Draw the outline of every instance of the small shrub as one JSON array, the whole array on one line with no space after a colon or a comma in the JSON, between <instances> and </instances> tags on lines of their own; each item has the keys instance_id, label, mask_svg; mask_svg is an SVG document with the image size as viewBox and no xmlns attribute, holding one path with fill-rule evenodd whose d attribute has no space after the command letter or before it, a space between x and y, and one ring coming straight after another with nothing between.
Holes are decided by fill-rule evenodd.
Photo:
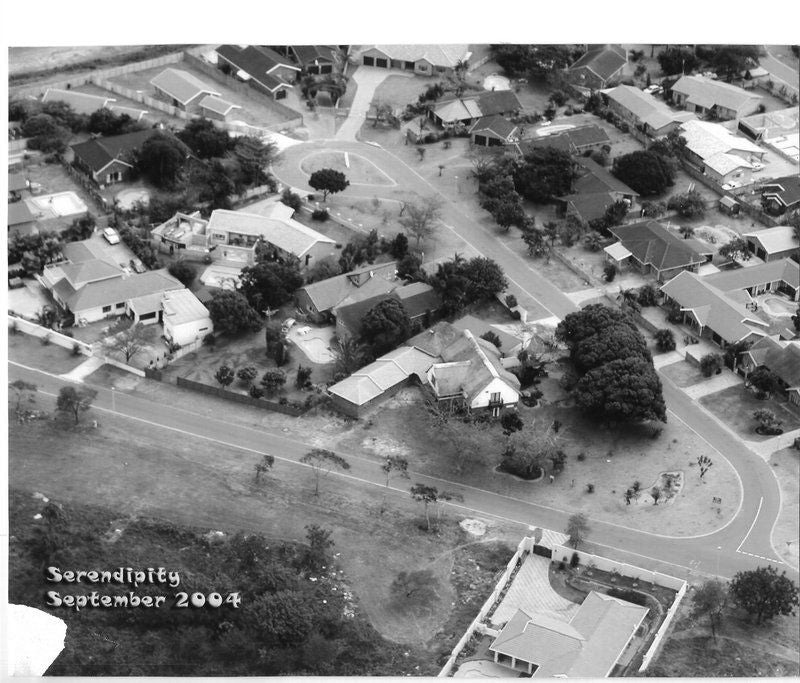
<instances>
[{"instance_id":1,"label":"small shrub","mask_svg":"<svg viewBox=\"0 0 800 683\"><path fill-rule=\"evenodd\" d=\"M315 209L312 213L312 219L318 221L323 222L328 220L329 216L327 209Z\"/></svg>"},{"instance_id":2,"label":"small shrub","mask_svg":"<svg viewBox=\"0 0 800 683\"><path fill-rule=\"evenodd\" d=\"M577 552L573 552L573 553L570 559L570 567L573 569L577 568L579 564L579 556Z\"/></svg>"},{"instance_id":3,"label":"small shrub","mask_svg":"<svg viewBox=\"0 0 800 683\"><path fill-rule=\"evenodd\" d=\"M608 283L613 282L617 274L618 270L616 264L610 263L606 264L603 270L605 279Z\"/></svg>"},{"instance_id":4,"label":"small shrub","mask_svg":"<svg viewBox=\"0 0 800 683\"><path fill-rule=\"evenodd\" d=\"M255 385L251 385L249 389L249 394L252 398L259 399L263 397L264 393L262 389Z\"/></svg>"},{"instance_id":5,"label":"small shrub","mask_svg":"<svg viewBox=\"0 0 800 683\"><path fill-rule=\"evenodd\" d=\"M208 333L203 339L203 345L214 348L216 341L216 336L212 333Z\"/></svg>"},{"instance_id":6,"label":"small shrub","mask_svg":"<svg viewBox=\"0 0 800 683\"><path fill-rule=\"evenodd\" d=\"M18 323L15 319L11 324L9 328L10 331L12 335L13 335L17 334L19 327L18 328Z\"/></svg>"},{"instance_id":7,"label":"small shrub","mask_svg":"<svg viewBox=\"0 0 800 683\"><path fill-rule=\"evenodd\" d=\"M51 342L51 335L52 334L48 333L41 338L41 344L45 346L49 345Z\"/></svg>"},{"instance_id":8,"label":"small shrub","mask_svg":"<svg viewBox=\"0 0 800 683\"><path fill-rule=\"evenodd\" d=\"M585 461L586 457L585 453L583 452L581 452L577 454L576 459L580 462L581 462Z\"/></svg>"},{"instance_id":9,"label":"small shrub","mask_svg":"<svg viewBox=\"0 0 800 683\"><path fill-rule=\"evenodd\" d=\"M515 308L518 304L516 297L512 294L510 294L505 297L505 302L506 306L510 309Z\"/></svg>"},{"instance_id":10,"label":"small shrub","mask_svg":"<svg viewBox=\"0 0 800 683\"><path fill-rule=\"evenodd\" d=\"M587 493L591 494L594 493L595 489L595 485L592 483L588 483L587 486Z\"/></svg>"},{"instance_id":11,"label":"small shrub","mask_svg":"<svg viewBox=\"0 0 800 683\"><path fill-rule=\"evenodd\" d=\"M81 355L81 346L77 342L73 344L72 349L72 354L73 356L77 356Z\"/></svg>"}]
</instances>

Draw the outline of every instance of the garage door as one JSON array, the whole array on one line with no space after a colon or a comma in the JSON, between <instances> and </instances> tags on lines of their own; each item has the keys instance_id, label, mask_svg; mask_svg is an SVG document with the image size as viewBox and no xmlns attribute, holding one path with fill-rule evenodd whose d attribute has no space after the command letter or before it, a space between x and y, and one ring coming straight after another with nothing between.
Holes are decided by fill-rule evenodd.
<instances>
[{"instance_id":1,"label":"garage door","mask_svg":"<svg viewBox=\"0 0 800 683\"><path fill-rule=\"evenodd\" d=\"M389 64L388 65L388 60L384 58L376 58L375 62L377 67L386 68L388 68Z\"/></svg>"},{"instance_id":2,"label":"garage door","mask_svg":"<svg viewBox=\"0 0 800 683\"><path fill-rule=\"evenodd\" d=\"M369 66L374 66L374 58L369 56L364 56L363 61L364 65Z\"/></svg>"}]
</instances>

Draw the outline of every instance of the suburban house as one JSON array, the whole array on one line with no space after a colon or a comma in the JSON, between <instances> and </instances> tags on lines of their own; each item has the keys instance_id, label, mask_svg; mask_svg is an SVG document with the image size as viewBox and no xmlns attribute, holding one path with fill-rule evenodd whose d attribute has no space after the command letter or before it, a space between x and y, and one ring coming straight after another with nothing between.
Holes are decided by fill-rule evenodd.
<instances>
[{"instance_id":1,"label":"suburban house","mask_svg":"<svg viewBox=\"0 0 800 683\"><path fill-rule=\"evenodd\" d=\"M677 129L680 124L696 117L690 112L677 112L673 110L661 100L635 87L626 85L620 85L602 94L610 109L633 127L652 138L659 138Z\"/></svg>"},{"instance_id":2,"label":"suburban house","mask_svg":"<svg viewBox=\"0 0 800 683\"><path fill-rule=\"evenodd\" d=\"M467 63L471 55L467 44L432 45L422 44L404 44L400 45L378 45L362 46L355 54L357 60L365 66L412 71L417 74L429 76L452 75L458 67Z\"/></svg>"},{"instance_id":3,"label":"suburban house","mask_svg":"<svg viewBox=\"0 0 800 683\"><path fill-rule=\"evenodd\" d=\"M625 184L614 176L605 168L589 157L575 157L575 167L578 175L573 184L574 193L557 198L560 214L565 215L574 214L584 221L588 222L603 217L607 208L618 201L624 201L630 206L639 195Z\"/></svg>"},{"instance_id":4,"label":"suburban house","mask_svg":"<svg viewBox=\"0 0 800 683\"><path fill-rule=\"evenodd\" d=\"M37 232L37 218L24 201L8 202L8 214L7 223L9 235L18 232L22 235L33 234Z\"/></svg>"},{"instance_id":5,"label":"suburban house","mask_svg":"<svg viewBox=\"0 0 800 683\"><path fill-rule=\"evenodd\" d=\"M248 82L253 87L276 100L285 98L289 88L296 79L300 69L287 58L283 57L269 48L258 46L222 45L215 50L218 57L218 66L223 69L228 69L239 79Z\"/></svg>"},{"instance_id":6,"label":"suburban house","mask_svg":"<svg viewBox=\"0 0 800 683\"><path fill-rule=\"evenodd\" d=\"M612 143L605 130L594 124L588 124L554 134L546 135L540 135L522 140L512 145L512 149L518 156L523 156L533 149L548 147L559 149L573 155L581 155Z\"/></svg>"},{"instance_id":7,"label":"suburban house","mask_svg":"<svg viewBox=\"0 0 800 683\"><path fill-rule=\"evenodd\" d=\"M663 304L665 308L676 307L683 313L683 322L703 337L711 340L723 348L731 344L747 340L754 341L760 337L766 336L769 330L769 324L754 314L753 300L747 291L740 289L734 289L727 292L709 283L707 279L688 271L680 273L660 288L665 297Z\"/></svg>"},{"instance_id":8,"label":"suburban house","mask_svg":"<svg viewBox=\"0 0 800 683\"><path fill-rule=\"evenodd\" d=\"M666 282L683 271L696 271L699 266L710 259L695 246L695 241L682 239L664 226L653 220L649 220L633 224L609 227L609 232L620 241L605 249L608 258L620 268L626 265L635 269L643 274L652 274L658 282Z\"/></svg>"},{"instance_id":9,"label":"suburban house","mask_svg":"<svg viewBox=\"0 0 800 683\"><path fill-rule=\"evenodd\" d=\"M608 677L638 630L648 613L648 608L591 590L569 622L545 613L530 614L520 609L508 620L489 647L495 662L523 675L541 678L573 678L598 679Z\"/></svg>"},{"instance_id":10,"label":"suburban house","mask_svg":"<svg viewBox=\"0 0 800 683\"><path fill-rule=\"evenodd\" d=\"M623 70L627 63L627 50L620 45L592 45L583 56L566 69L567 80L573 85L588 91L604 89L619 81L622 75Z\"/></svg>"},{"instance_id":11,"label":"suburban house","mask_svg":"<svg viewBox=\"0 0 800 683\"><path fill-rule=\"evenodd\" d=\"M800 176L796 174L771 180L761 186L761 201L765 210L773 215L783 215L800 209Z\"/></svg>"},{"instance_id":12,"label":"suburban house","mask_svg":"<svg viewBox=\"0 0 800 683\"><path fill-rule=\"evenodd\" d=\"M708 115L723 120L733 120L748 116L756 112L763 98L739 87L699 75L684 75L672 86L670 91L672 100L676 105L701 116Z\"/></svg>"},{"instance_id":13,"label":"suburban house","mask_svg":"<svg viewBox=\"0 0 800 683\"><path fill-rule=\"evenodd\" d=\"M493 324L469 314L452 322L452 326L461 331L469 330L473 336L480 338L489 333L496 335L500 342L499 352L504 362L504 367L509 367L504 359L516 359L518 353L527 347L533 337L530 332L525 332L521 329L516 329L513 334L508 329L508 325Z\"/></svg>"},{"instance_id":14,"label":"suburban house","mask_svg":"<svg viewBox=\"0 0 800 683\"><path fill-rule=\"evenodd\" d=\"M144 142L155 135L167 133L153 129L149 129L120 135L108 137L99 137L70 146L74 154L73 166L87 175L102 188L106 186L126 180L133 168L133 155L141 146Z\"/></svg>"},{"instance_id":15,"label":"suburban house","mask_svg":"<svg viewBox=\"0 0 800 683\"><path fill-rule=\"evenodd\" d=\"M773 260L765 263L732 270L722 271L708 275L703 278L705 282L725 292L740 290L745 291L752 297L768 292L781 293L786 295L793 301L800 301L800 264L788 258Z\"/></svg>"},{"instance_id":16,"label":"suburban house","mask_svg":"<svg viewBox=\"0 0 800 683\"><path fill-rule=\"evenodd\" d=\"M390 292L377 294L370 297L351 300L349 297L333 308L332 313L336 322L336 336L340 339L347 337L353 337L358 338L361 334L363 318L374 306L387 299L395 299L401 303L412 324L430 326L433 317L441 307L441 299L429 284L421 283L412 283L393 288Z\"/></svg>"},{"instance_id":17,"label":"suburban house","mask_svg":"<svg viewBox=\"0 0 800 683\"><path fill-rule=\"evenodd\" d=\"M760 367L764 367L776 374L780 380L789 400L796 405L800 405L800 343L783 341L771 336L767 336L758 340L747 350L741 354L737 370L747 378L753 371Z\"/></svg>"},{"instance_id":18,"label":"suburban house","mask_svg":"<svg viewBox=\"0 0 800 683\"><path fill-rule=\"evenodd\" d=\"M520 396L520 384L518 378L503 367L499 350L491 343L476 337L468 330L460 331L455 340L440 352L441 361L433 364L426 375L429 386L438 402L454 402L465 405L472 410L485 409L491 411L493 416L498 416L503 408L514 406L518 403ZM435 328L421 333L421 335L436 334Z\"/></svg>"},{"instance_id":19,"label":"suburban house","mask_svg":"<svg viewBox=\"0 0 800 683\"><path fill-rule=\"evenodd\" d=\"M334 308L346 301L352 303L378 295L387 294L398 287L402 282L397 277L396 271L397 263L393 261L388 263L368 265L337 276L303 286L296 293L296 306L315 322L319 323L329 319Z\"/></svg>"},{"instance_id":20,"label":"suburban house","mask_svg":"<svg viewBox=\"0 0 800 683\"><path fill-rule=\"evenodd\" d=\"M331 386L328 390L333 406L344 414L354 418L362 417L368 410L390 397L400 389L414 382L424 384L427 371L436 360L434 356L412 346L402 346L379 358L374 362L362 368L345 379Z\"/></svg>"},{"instance_id":21,"label":"suburban house","mask_svg":"<svg viewBox=\"0 0 800 683\"><path fill-rule=\"evenodd\" d=\"M203 116L210 119L221 121L227 121L230 114L236 110L241 109L241 106L234 104L214 95L207 95L200 101L199 106Z\"/></svg>"},{"instance_id":22,"label":"suburban house","mask_svg":"<svg viewBox=\"0 0 800 683\"><path fill-rule=\"evenodd\" d=\"M303 73L314 75L332 74L337 65L341 62L340 51L336 45L293 45L277 51L293 57Z\"/></svg>"},{"instance_id":23,"label":"suburban house","mask_svg":"<svg viewBox=\"0 0 800 683\"><path fill-rule=\"evenodd\" d=\"M189 72L180 69L168 68L154 78L150 82L159 96L173 106L185 111L195 104L201 96L211 95L220 97L220 93Z\"/></svg>"},{"instance_id":24,"label":"suburban house","mask_svg":"<svg viewBox=\"0 0 800 683\"><path fill-rule=\"evenodd\" d=\"M206 231L208 221L201 218L199 211L189 214L177 212L174 216L152 230L151 237L158 242L159 250L172 255L177 251L184 250L197 256L207 255L210 251Z\"/></svg>"},{"instance_id":25,"label":"suburban house","mask_svg":"<svg viewBox=\"0 0 800 683\"><path fill-rule=\"evenodd\" d=\"M800 244L795 237L794 227L786 225L752 232L744 233L743 236L747 242L749 251L756 256L767 262L790 258L800 261Z\"/></svg>"},{"instance_id":26,"label":"suburban house","mask_svg":"<svg viewBox=\"0 0 800 683\"><path fill-rule=\"evenodd\" d=\"M8 172L8 203L11 203L20 201L24 192L29 190L29 185L25 173L19 172Z\"/></svg>"},{"instance_id":27,"label":"suburban house","mask_svg":"<svg viewBox=\"0 0 800 683\"><path fill-rule=\"evenodd\" d=\"M185 288L165 292L161 295L162 317L164 335L171 343L181 346L186 346L199 343L209 334L213 333L213 324L208 310L192 292Z\"/></svg>"},{"instance_id":28,"label":"suburban house","mask_svg":"<svg viewBox=\"0 0 800 683\"><path fill-rule=\"evenodd\" d=\"M736 135L722 125L703 121L687 121L680 126L680 135L685 139L684 158L725 190L749 185L753 183L752 172L758 168L756 163L761 161L766 151L748 139Z\"/></svg>"},{"instance_id":29,"label":"suburban house","mask_svg":"<svg viewBox=\"0 0 800 683\"><path fill-rule=\"evenodd\" d=\"M213 211L205 228L208 246L216 245L215 257L232 265L242 267L254 264L256 259L256 245L268 245L273 259L297 257L303 267L322 259L335 254L335 241L292 219L293 209L278 202L270 206L271 210L260 214L219 209Z\"/></svg>"},{"instance_id":30,"label":"suburban house","mask_svg":"<svg viewBox=\"0 0 800 683\"><path fill-rule=\"evenodd\" d=\"M469 130L470 139L472 144L486 147L507 145L515 142L519 135L519 128L501 115L494 115L481 118L472 125Z\"/></svg>"},{"instance_id":31,"label":"suburban house","mask_svg":"<svg viewBox=\"0 0 800 683\"><path fill-rule=\"evenodd\" d=\"M506 118L513 116L522 110L522 105L514 93L508 89L500 91L486 91L466 97L461 97L440 101L434 108L429 111L429 116L433 122L442 127L447 128L461 125L470 126L476 123L481 118L498 116Z\"/></svg>"}]
</instances>

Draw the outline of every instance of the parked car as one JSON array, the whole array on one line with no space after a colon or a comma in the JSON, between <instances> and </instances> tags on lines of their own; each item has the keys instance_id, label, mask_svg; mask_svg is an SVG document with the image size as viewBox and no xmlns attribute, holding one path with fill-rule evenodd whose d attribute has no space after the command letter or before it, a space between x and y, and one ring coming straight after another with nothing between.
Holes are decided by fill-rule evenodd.
<instances>
[{"instance_id":1,"label":"parked car","mask_svg":"<svg viewBox=\"0 0 800 683\"><path fill-rule=\"evenodd\" d=\"M131 267L138 273L144 273L147 269L141 261L137 258L131 258Z\"/></svg>"},{"instance_id":2,"label":"parked car","mask_svg":"<svg viewBox=\"0 0 800 683\"><path fill-rule=\"evenodd\" d=\"M662 86L654 84L649 86L644 89L644 92L653 95L660 94L663 90Z\"/></svg>"},{"instance_id":3,"label":"parked car","mask_svg":"<svg viewBox=\"0 0 800 683\"><path fill-rule=\"evenodd\" d=\"M111 245L120 243L120 237L117 231L114 228L108 227L103 230L103 236Z\"/></svg>"}]
</instances>

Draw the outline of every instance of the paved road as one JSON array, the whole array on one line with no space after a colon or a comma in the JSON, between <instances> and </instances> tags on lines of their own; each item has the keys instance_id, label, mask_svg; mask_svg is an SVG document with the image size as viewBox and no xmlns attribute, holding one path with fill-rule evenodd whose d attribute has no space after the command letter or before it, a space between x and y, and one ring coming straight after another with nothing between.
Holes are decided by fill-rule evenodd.
<instances>
[{"instance_id":1,"label":"paved road","mask_svg":"<svg viewBox=\"0 0 800 683\"><path fill-rule=\"evenodd\" d=\"M729 577L741 569L750 569L765 562L749 555L733 552L745 534L747 519L741 517L724 530L706 538L669 538L601 521L592 520L593 545L601 548L603 554L655 570L685 577L688 570ZM155 401L152 396L117 390L112 393L107 387L93 386L99 392L92 410L119 415L146 425L173 430L234 448L245 449L257 454L268 453L297 467L306 467L298 461L314 445L289 437L277 430L237 427L233 429L226 422L177 408L187 404L186 390L169 387L169 400ZM464 502L452 505L465 513L492 517L521 524L521 534L529 524L554 529L564 529L570 512L411 472L412 480L463 494ZM339 451L352 464L349 472L330 474L354 485L384 487L384 481L378 460L356 453ZM68 381L60 377L9 361L9 380L23 379L37 384L40 392L53 397ZM407 497L407 488L394 489L396 495ZM716 550L717 546L723 546L722 552Z\"/></svg>"},{"instance_id":2,"label":"paved road","mask_svg":"<svg viewBox=\"0 0 800 683\"><path fill-rule=\"evenodd\" d=\"M797 91L800 79L800 74L794 69L778 59L769 51L767 55L759 58L759 64L775 77L780 79L792 87Z\"/></svg>"},{"instance_id":3,"label":"paved road","mask_svg":"<svg viewBox=\"0 0 800 683\"><path fill-rule=\"evenodd\" d=\"M719 564L722 574L729 576L742 566L754 561L772 560L796 574L796 570L789 568L780 560L771 543L771 532L780 510L780 490L776 477L765 460L750 451L740 439L688 397L660 372L671 419L680 418L708 442L711 457L727 457L742 479L744 493L742 507L731 524L716 534L699 540L669 541L668 546L675 552L674 561L683 566L698 565L710 572ZM398 186L394 188L369 187L364 194L396 199L398 187L421 196L438 195L443 199L442 220L478 253L493 259L502 266L520 303L529 309L529 320L556 315L560 318L577 309L576 304L534 269L533 264L521 251L514 251L498 240L458 204L450 201L430 183L388 150L359 142L317 141L288 149L278 173L281 180L294 186L307 188L307 176L299 169L302 158L318 148L334 149L364 156L393 178ZM629 532L596 522L593 526L592 538L610 546L629 549L644 548L641 552L651 557L666 558L652 536L633 546L626 539Z\"/></svg>"}]
</instances>

